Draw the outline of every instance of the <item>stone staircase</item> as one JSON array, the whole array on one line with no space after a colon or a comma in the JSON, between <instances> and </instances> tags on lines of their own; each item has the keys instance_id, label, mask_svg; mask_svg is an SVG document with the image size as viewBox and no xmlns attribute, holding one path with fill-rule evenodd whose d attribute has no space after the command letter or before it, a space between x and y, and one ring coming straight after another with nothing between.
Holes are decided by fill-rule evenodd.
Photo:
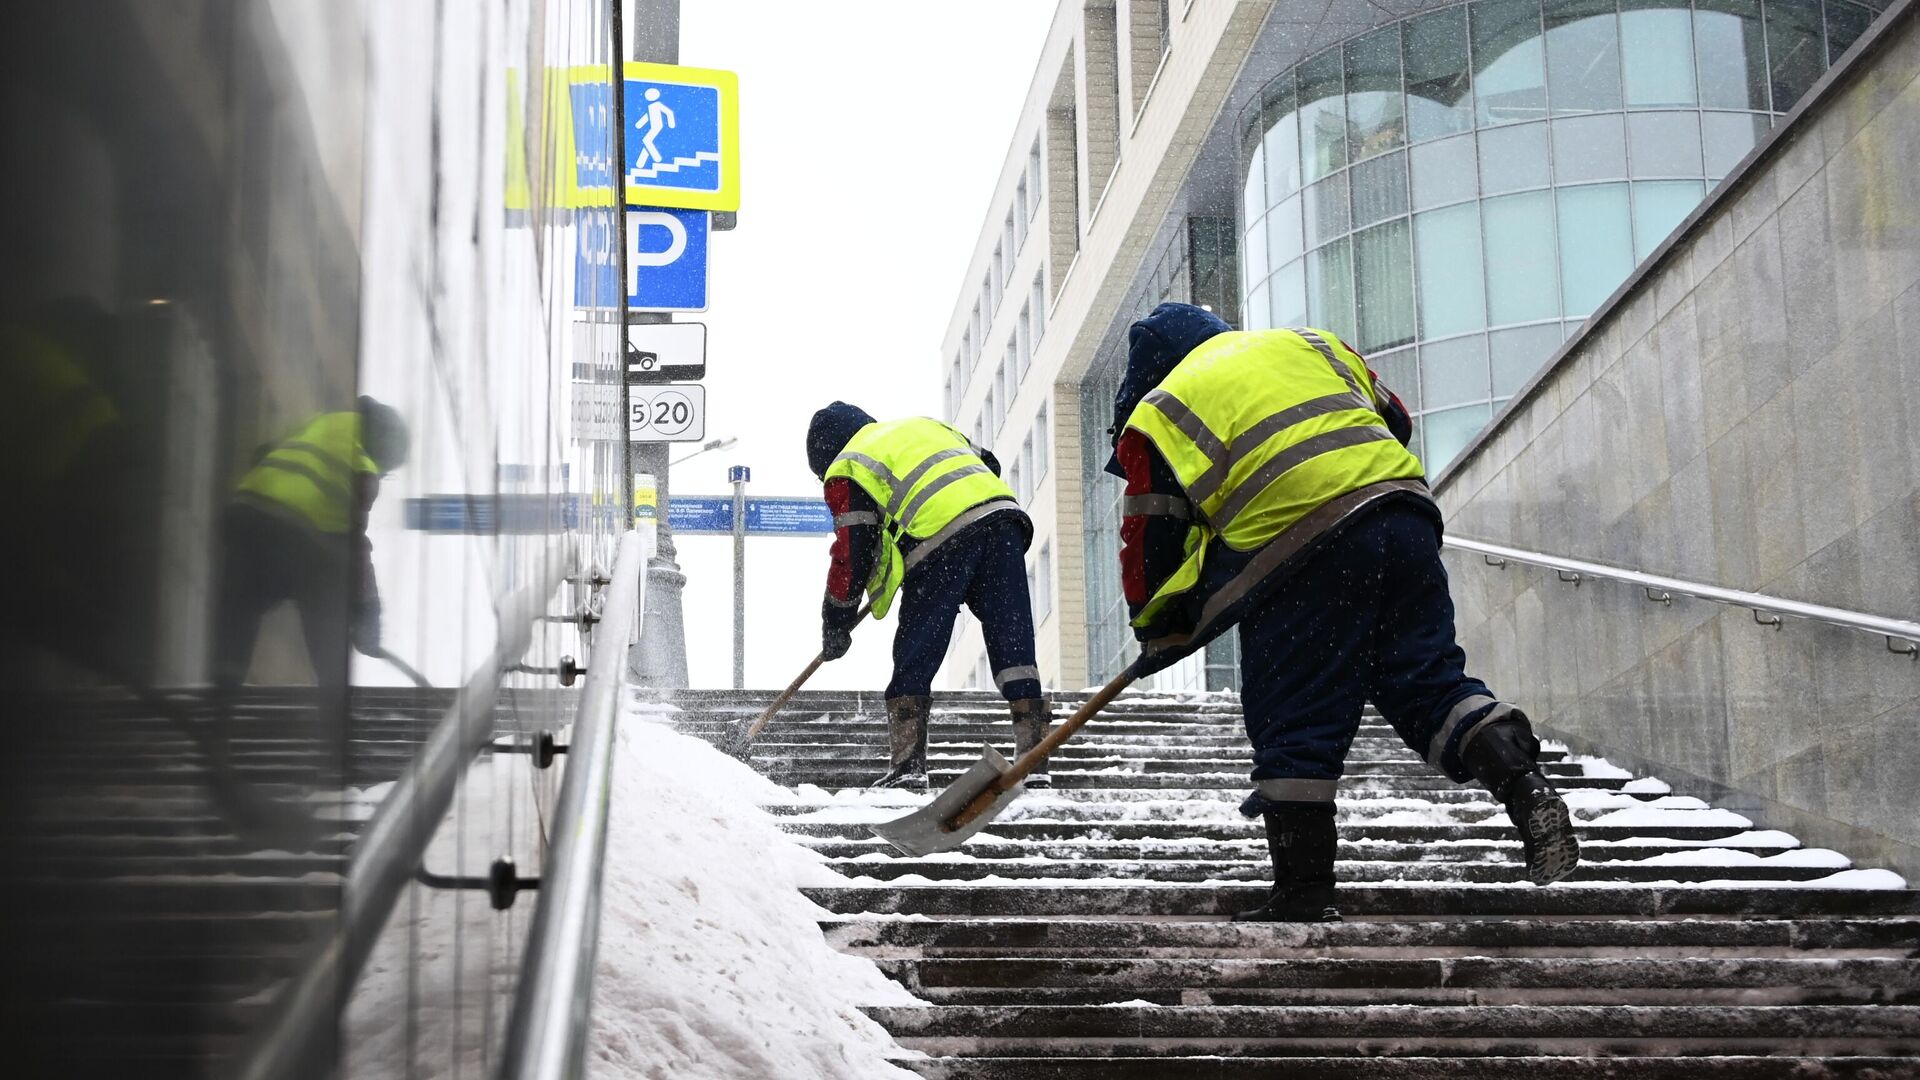
<instances>
[{"instance_id":1,"label":"stone staircase","mask_svg":"<svg viewBox=\"0 0 1920 1080\"><path fill-rule=\"evenodd\" d=\"M1854 870L1841 853L1801 849L1796 840L1602 764L1549 753L1547 767L1582 823L1583 865L1569 880L1544 889L1524 883L1517 840L1491 797L1433 774L1374 716L1356 738L1341 796L1341 925L1242 925L1223 915L1258 903L1269 877L1261 827L1234 810L1246 789L1246 741L1231 698L1126 696L1054 759L1054 791L1029 793L959 852L909 859L872 837L865 825L906 812L918 797L848 791L884 771L884 711L876 695L804 693L755 745L754 766L795 793L769 810L848 878L846 885L812 890L829 942L875 962L926 1004L868 1010L906 1048L926 1054L900 1064L930 1078L1529 1077L1920 1077L1920 914L1920 897L1887 872ZM1003 704L986 693L938 695L930 751L935 785L951 782L986 742L1012 753ZM717 740L766 701L691 692L676 697L684 730ZM1058 695L1062 715L1084 696Z\"/></svg>"},{"instance_id":2,"label":"stone staircase","mask_svg":"<svg viewBox=\"0 0 1920 1080\"><path fill-rule=\"evenodd\" d=\"M8 1042L25 1076L165 1078L214 1076L265 1013L278 987L336 930L347 859L372 803L342 798L341 787L361 788L394 780L403 773L450 703L452 691L358 690L350 736L313 730L311 690L251 689L229 725L231 774L248 793L309 810L321 824L296 838L235 829L228 804L211 794L206 755L180 728L179 720L212 727L214 710L197 694L170 694L173 722L134 702L110 699L69 706L69 724L17 734L7 773L9 891L0 930L16 980L7 989L6 1025L31 1025L32 1038ZM550 694L521 691L496 722L502 734L528 725L550 726Z\"/></svg>"}]
</instances>

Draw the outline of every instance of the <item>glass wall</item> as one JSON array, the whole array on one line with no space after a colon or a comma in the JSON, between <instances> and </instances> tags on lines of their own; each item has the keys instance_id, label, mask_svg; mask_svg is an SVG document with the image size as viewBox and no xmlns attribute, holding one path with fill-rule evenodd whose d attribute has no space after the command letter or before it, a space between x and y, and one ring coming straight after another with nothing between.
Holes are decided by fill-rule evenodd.
<instances>
[{"instance_id":1,"label":"glass wall","mask_svg":"<svg viewBox=\"0 0 1920 1080\"><path fill-rule=\"evenodd\" d=\"M614 273L609 5L602 0L505 0L475 20L423 5L281 0L166 5L123 1L11 7L1 48L6 236L0 314L9 489L0 664L9 724L0 777L5 1013L11 1071L17 1076L193 1078L238 1075L294 977L363 942L342 943L346 865L365 823L462 687L530 626L513 597L530 590L533 614L573 612L624 524L619 318L596 288ZM318 1033L289 1077L489 1073L532 903L495 914L482 896L407 885L344 1028L332 1014L350 987L317 982ZM441 874L484 875L496 855L538 868L555 784L523 755L487 755L461 773L457 814L424 865ZM577 625L540 622L500 692L493 734L518 742L569 718L576 696L539 671L587 653ZM573 197L597 183L607 204Z\"/></svg>"},{"instance_id":2,"label":"glass wall","mask_svg":"<svg viewBox=\"0 0 1920 1080\"><path fill-rule=\"evenodd\" d=\"M1440 471L1595 308L1602 303L1864 30L1880 6L1824 0L1478 0L1401 20L1311 56L1270 83L1239 124L1245 178L1241 218L1242 306L1248 328L1311 324L1336 331L1363 353L1417 414L1416 446L1431 473Z\"/></svg>"}]
</instances>

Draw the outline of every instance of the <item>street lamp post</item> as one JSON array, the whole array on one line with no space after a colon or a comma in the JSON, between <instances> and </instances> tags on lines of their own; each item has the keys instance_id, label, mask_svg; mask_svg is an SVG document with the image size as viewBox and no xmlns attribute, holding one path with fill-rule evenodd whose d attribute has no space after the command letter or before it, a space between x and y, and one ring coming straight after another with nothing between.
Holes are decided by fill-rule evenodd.
<instances>
[{"instance_id":1,"label":"street lamp post","mask_svg":"<svg viewBox=\"0 0 1920 1080\"><path fill-rule=\"evenodd\" d=\"M671 465L678 465L711 451L727 449L737 444L738 440L735 436L723 439L714 439L703 444L700 449L670 462Z\"/></svg>"}]
</instances>

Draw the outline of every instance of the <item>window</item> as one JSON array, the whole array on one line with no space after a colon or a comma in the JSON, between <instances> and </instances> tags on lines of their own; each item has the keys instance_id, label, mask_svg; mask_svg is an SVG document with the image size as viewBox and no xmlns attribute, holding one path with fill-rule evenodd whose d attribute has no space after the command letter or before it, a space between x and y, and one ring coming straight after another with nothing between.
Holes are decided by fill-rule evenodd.
<instances>
[{"instance_id":1,"label":"window","mask_svg":"<svg viewBox=\"0 0 1920 1080\"><path fill-rule=\"evenodd\" d=\"M1044 286L1044 271L1036 273L1032 288L1031 304L1032 318L1032 345L1036 351L1043 336L1046 323L1046 298Z\"/></svg>"},{"instance_id":2,"label":"window","mask_svg":"<svg viewBox=\"0 0 1920 1080\"><path fill-rule=\"evenodd\" d=\"M1017 380L1024 380L1030 366L1032 351L1032 325L1030 304L1023 304L1017 320L1015 340L1017 347Z\"/></svg>"},{"instance_id":3,"label":"window","mask_svg":"<svg viewBox=\"0 0 1920 1080\"><path fill-rule=\"evenodd\" d=\"M1406 344L1414 339L1414 306L1411 274L1412 260L1408 220L1401 218L1356 234L1352 240L1357 283L1357 349L1368 352Z\"/></svg>"},{"instance_id":4,"label":"window","mask_svg":"<svg viewBox=\"0 0 1920 1080\"><path fill-rule=\"evenodd\" d=\"M988 319L990 323L999 308L1002 294L1001 285L1006 261L1002 245L997 243L992 256L990 269L986 285Z\"/></svg>"},{"instance_id":5,"label":"window","mask_svg":"<svg viewBox=\"0 0 1920 1080\"><path fill-rule=\"evenodd\" d=\"M1035 432L1030 429L1024 440L1019 461L1023 466L1022 476L1027 482L1026 490L1016 487L1023 504L1030 501L1035 491L1035 486L1038 479L1037 467L1034 462L1035 446Z\"/></svg>"},{"instance_id":6,"label":"window","mask_svg":"<svg viewBox=\"0 0 1920 1080\"><path fill-rule=\"evenodd\" d=\"M982 437L976 440L981 447L990 448L999 431L998 380L996 372L996 379L988 388L982 407L981 427Z\"/></svg>"},{"instance_id":7,"label":"window","mask_svg":"<svg viewBox=\"0 0 1920 1080\"><path fill-rule=\"evenodd\" d=\"M1438 338L1485 327L1485 296L1483 280L1479 205L1470 202L1416 215L1413 219L1420 334L1426 338Z\"/></svg>"},{"instance_id":8,"label":"window","mask_svg":"<svg viewBox=\"0 0 1920 1080\"><path fill-rule=\"evenodd\" d=\"M1006 474L1004 478L1009 488L1013 491L1016 501L1025 506L1028 500L1026 490L1025 465L1023 457L1017 455L1006 468Z\"/></svg>"},{"instance_id":9,"label":"window","mask_svg":"<svg viewBox=\"0 0 1920 1080\"><path fill-rule=\"evenodd\" d=\"M1698 0L1693 16L1693 42L1701 105L1710 108L1764 110L1768 109L1768 74L1759 0Z\"/></svg>"},{"instance_id":10,"label":"window","mask_svg":"<svg viewBox=\"0 0 1920 1080\"><path fill-rule=\"evenodd\" d=\"M1314 326L1331 330L1344 337L1352 334L1354 326L1354 303L1351 247L1348 240L1342 239L1309 254L1306 260L1307 322Z\"/></svg>"},{"instance_id":11,"label":"window","mask_svg":"<svg viewBox=\"0 0 1920 1080\"><path fill-rule=\"evenodd\" d=\"M1826 16L1829 63L1837 62L1843 53L1863 34L1875 16L1864 7L1839 0L1826 0Z\"/></svg>"},{"instance_id":12,"label":"window","mask_svg":"<svg viewBox=\"0 0 1920 1080\"><path fill-rule=\"evenodd\" d=\"M1303 326L1312 321L1309 317L1306 295L1306 264L1304 260L1296 260L1279 269L1269 280L1269 325L1277 327Z\"/></svg>"},{"instance_id":13,"label":"window","mask_svg":"<svg viewBox=\"0 0 1920 1080\"><path fill-rule=\"evenodd\" d=\"M1347 44L1344 49L1346 96L1350 160L1357 161L1405 145L1405 111L1401 67L1400 32L1398 26L1388 26L1362 36Z\"/></svg>"},{"instance_id":14,"label":"window","mask_svg":"<svg viewBox=\"0 0 1920 1080\"><path fill-rule=\"evenodd\" d=\"M1298 258L1305 251L1302 214L1303 203L1317 203L1327 195L1321 192L1322 185L1317 185L1313 190L1285 198L1267 214L1264 230L1256 230L1255 235L1266 253L1257 265L1268 266ZM1316 212L1316 230L1332 226L1321 224Z\"/></svg>"},{"instance_id":15,"label":"window","mask_svg":"<svg viewBox=\"0 0 1920 1080\"><path fill-rule=\"evenodd\" d=\"M1030 217L1038 214L1042 201L1040 197L1042 174L1041 143L1037 135L1028 154L1027 175L1031 179L1032 197L1027 211Z\"/></svg>"},{"instance_id":16,"label":"window","mask_svg":"<svg viewBox=\"0 0 1920 1080\"><path fill-rule=\"evenodd\" d=\"M1016 216L1010 211L1003 225L1002 245L1006 253L1004 260L997 261L996 265L1001 271L1002 283L1011 276L1019 249L1015 226Z\"/></svg>"},{"instance_id":17,"label":"window","mask_svg":"<svg viewBox=\"0 0 1920 1080\"><path fill-rule=\"evenodd\" d=\"M1275 81L1265 92L1263 113L1267 127L1263 140L1263 154L1267 205L1300 189L1302 182L1301 149L1295 90L1292 74Z\"/></svg>"},{"instance_id":18,"label":"window","mask_svg":"<svg viewBox=\"0 0 1920 1080\"><path fill-rule=\"evenodd\" d=\"M1305 180L1311 181L1330 175L1347 163L1347 125L1341 50L1330 49L1300 65L1298 69L1300 137L1304 145Z\"/></svg>"},{"instance_id":19,"label":"window","mask_svg":"<svg viewBox=\"0 0 1920 1080\"><path fill-rule=\"evenodd\" d=\"M1017 254L1023 250L1027 232L1027 225L1029 218L1029 186L1027 177L1023 174L1017 183L1013 216L1014 240L1012 250Z\"/></svg>"},{"instance_id":20,"label":"window","mask_svg":"<svg viewBox=\"0 0 1920 1080\"><path fill-rule=\"evenodd\" d=\"M1020 383L1020 364L1017 345L1017 336L1010 336L1001 370L1003 404L1009 407L1017 396Z\"/></svg>"},{"instance_id":21,"label":"window","mask_svg":"<svg viewBox=\"0 0 1920 1080\"><path fill-rule=\"evenodd\" d=\"M1543 122L1485 130L1478 135L1481 167L1481 183L1484 194L1495 194L1546 186L1551 180L1546 126Z\"/></svg>"},{"instance_id":22,"label":"window","mask_svg":"<svg viewBox=\"0 0 1920 1080\"><path fill-rule=\"evenodd\" d=\"M1765 9L1767 51L1774 112L1787 112L1810 89L1825 67L1821 0L1768 0Z\"/></svg>"},{"instance_id":23,"label":"window","mask_svg":"<svg viewBox=\"0 0 1920 1080\"><path fill-rule=\"evenodd\" d=\"M1420 350L1422 408L1430 410L1483 401L1489 398L1489 367L1487 345L1484 335L1474 335L1423 345Z\"/></svg>"},{"instance_id":24,"label":"window","mask_svg":"<svg viewBox=\"0 0 1920 1080\"><path fill-rule=\"evenodd\" d=\"M1405 21L1403 46L1407 99L1408 140L1416 142L1472 129L1473 109L1467 42L1466 8L1457 7Z\"/></svg>"},{"instance_id":25,"label":"window","mask_svg":"<svg viewBox=\"0 0 1920 1080\"><path fill-rule=\"evenodd\" d=\"M1354 165L1350 172L1353 227L1359 228L1393 217L1407 214L1409 197L1406 158L1405 152L1396 152Z\"/></svg>"},{"instance_id":26,"label":"window","mask_svg":"<svg viewBox=\"0 0 1920 1080\"><path fill-rule=\"evenodd\" d=\"M1571 317L1590 314L1631 273L1634 263L1627 184L1615 183L1562 188L1558 193L1559 236L1563 313Z\"/></svg>"},{"instance_id":27,"label":"window","mask_svg":"<svg viewBox=\"0 0 1920 1080\"><path fill-rule=\"evenodd\" d=\"M1425 209L1473 198L1477 193L1476 145L1474 135L1463 135L1416 146L1409 153L1411 172L1411 204L1414 209Z\"/></svg>"},{"instance_id":28,"label":"window","mask_svg":"<svg viewBox=\"0 0 1920 1080\"><path fill-rule=\"evenodd\" d=\"M1484 200L1483 209L1489 321L1494 326L1559 316L1559 288L1553 253L1553 202L1551 192L1539 191Z\"/></svg>"},{"instance_id":29,"label":"window","mask_svg":"<svg viewBox=\"0 0 1920 1080\"><path fill-rule=\"evenodd\" d=\"M1456 456L1491 419L1492 408L1490 404L1478 404L1461 408L1426 414L1422 419L1426 453L1423 460L1430 475L1437 473Z\"/></svg>"},{"instance_id":30,"label":"window","mask_svg":"<svg viewBox=\"0 0 1920 1080\"><path fill-rule=\"evenodd\" d=\"M1304 193L1306 246L1314 247L1345 234L1352 229L1347 187L1347 174L1343 172L1315 184ZM1270 236L1270 253L1275 244Z\"/></svg>"},{"instance_id":31,"label":"window","mask_svg":"<svg viewBox=\"0 0 1920 1080\"><path fill-rule=\"evenodd\" d=\"M1480 0L1471 6L1471 40L1475 68L1474 81L1476 110L1481 125L1495 125L1537 119L1546 115L1546 88L1541 32L1541 9L1537 0Z\"/></svg>"},{"instance_id":32,"label":"window","mask_svg":"<svg viewBox=\"0 0 1920 1080\"><path fill-rule=\"evenodd\" d=\"M1493 395L1499 398L1509 397L1519 390L1540 368L1559 346L1563 337L1557 325L1537 325L1498 331L1489 335Z\"/></svg>"},{"instance_id":33,"label":"window","mask_svg":"<svg viewBox=\"0 0 1920 1080\"><path fill-rule=\"evenodd\" d=\"M1034 565L1029 574L1029 588L1035 626L1041 625L1050 615L1052 610L1053 572L1050 540L1042 544Z\"/></svg>"},{"instance_id":34,"label":"window","mask_svg":"<svg viewBox=\"0 0 1920 1080\"><path fill-rule=\"evenodd\" d=\"M1033 430L1033 435L1035 450L1035 470L1034 474L1036 481L1047 476L1050 466L1051 440L1049 411L1044 403L1037 414Z\"/></svg>"},{"instance_id":35,"label":"window","mask_svg":"<svg viewBox=\"0 0 1920 1080\"><path fill-rule=\"evenodd\" d=\"M1696 178L1702 175L1702 164L1699 113L1688 112L1653 112L1630 114L1627 121L1631 175L1636 178L1688 177Z\"/></svg>"},{"instance_id":36,"label":"window","mask_svg":"<svg viewBox=\"0 0 1920 1080\"><path fill-rule=\"evenodd\" d=\"M1558 185L1589 180L1618 179L1626 177L1626 156L1623 118L1619 113L1577 117L1552 122L1554 179Z\"/></svg>"},{"instance_id":37,"label":"window","mask_svg":"<svg viewBox=\"0 0 1920 1080\"><path fill-rule=\"evenodd\" d=\"M1672 8L1628 8L1621 13L1621 31L1626 103L1629 108L1691 106L1697 102L1691 13L1685 5Z\"/></svg>"},{"instance_id":38,"label":"window","mask_svg":"<svg viewBox=\"0 0 1920 1080\"><path fill-rule=\"evenodd\" d=\"M1621 109L1622 103L1619 27L1614 0L1546 0L1546 58L1549 81L1549 100L1554 116Z\"/></svg>"},{"instance_id":39,"label":"window","mask_svg":"<svg viewBox=\"0 0 1920 1080\"><path fill-rule=\"evenodd\" d=\"M1649 256L1704 198L1704 186L1700 181L1684 180L1635 183L1633 187L1634 259L1636 264Z\"/></svg>"},{"instance_id":40,"label":"window","mask_svg":"<svg viewBox=\"0 0 1920 1080\"><path fill-rule=\"evenodd\" d=\"M1725 176L1766 135L1770 127L1769 116L1745 113L1705 112L1701 114L1704 165L1707 179L1717 180Z\"/></svg>"}]
</instances>

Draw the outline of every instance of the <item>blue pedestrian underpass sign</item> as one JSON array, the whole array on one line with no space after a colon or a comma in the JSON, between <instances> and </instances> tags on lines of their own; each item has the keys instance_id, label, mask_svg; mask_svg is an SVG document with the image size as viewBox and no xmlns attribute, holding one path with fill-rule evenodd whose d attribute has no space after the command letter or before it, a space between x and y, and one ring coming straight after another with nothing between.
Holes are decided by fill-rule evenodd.
<instances>
[{"instance_id":1,"label":"blue pedestrian underpass sign","mask_svg":"<svg viewBox=\"0 0 1920 1080\"><path fill-rule=\"evenodd\" d=\"M628 205L736 211L739 204L737 78L730 71L633 62L625 64L624 105L627 123L624 177Z\"/></svg>"}]
</instances>

